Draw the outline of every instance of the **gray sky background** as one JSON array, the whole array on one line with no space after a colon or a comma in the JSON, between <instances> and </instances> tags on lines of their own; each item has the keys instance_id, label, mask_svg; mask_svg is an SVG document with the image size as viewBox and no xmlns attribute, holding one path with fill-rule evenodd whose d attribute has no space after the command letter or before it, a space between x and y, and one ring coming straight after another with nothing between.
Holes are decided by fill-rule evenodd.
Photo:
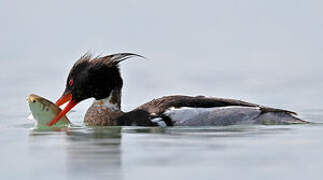
<instances>
[{"instance_id":1,"label":"gray sky background","mask_svg":"<svg viewBox=\"0 0 323 180\"><path fill-rule=\"evenodd\" d=\"M149 60L132 59L121 65L125 85L123 103L126 110L159 96L174 94L201 95L236 98L267 105L295 110L310 109L323 109L322 96L323 90L322 79L323 1L280 0L262 1L257 0L197 1L161 1L141 0L105 1L61 1L43 1L37 0L21 1L13 0L11 1L0 1L0 66L1 98L6 101L0 105L1 112L11 106L18 108L5 111L9 113L19 111L28 112L24 98L31 93L37 93L54 101L62 94L69 69L80 56L87 51L102 55L119 52L132 52L147 56ZM83 112L89 102L85 102L77 108Z\"/></svg>"}]
</instances>

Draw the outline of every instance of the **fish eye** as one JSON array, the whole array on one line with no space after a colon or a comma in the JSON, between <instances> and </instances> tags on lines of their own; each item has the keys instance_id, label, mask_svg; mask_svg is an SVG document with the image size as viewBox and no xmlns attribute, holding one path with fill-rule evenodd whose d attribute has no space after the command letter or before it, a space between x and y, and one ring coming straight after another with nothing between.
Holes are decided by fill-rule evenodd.
<instances>
[{"instance_id":1,"label":"fish eye","mask_svg":"<svg viewBox=\"0 0 323 180\"><path fill-rule=\"evenodd\" d=\"M31 101L34 103L36 103L36 100Z\"/></svg>"},{"instance_id":2,"label":"fish eye","mask_svg":"<svg viewBox=\"0 0 323 180\"><path fill-rule=\"evenodd\" d=\"M73 79L70 79L69 81L69 85L72 86L74 82Z\"/></svg>"},{"instance_id":3,"label":"fish eye","mask_svg":"<svg viewBox=\"0 0 323 180\"><path fill-rule=\"evenodd\" d=\"M46 111L49 111L48 107L47 109L46 107Z\"/></svg>"}]
</instances>

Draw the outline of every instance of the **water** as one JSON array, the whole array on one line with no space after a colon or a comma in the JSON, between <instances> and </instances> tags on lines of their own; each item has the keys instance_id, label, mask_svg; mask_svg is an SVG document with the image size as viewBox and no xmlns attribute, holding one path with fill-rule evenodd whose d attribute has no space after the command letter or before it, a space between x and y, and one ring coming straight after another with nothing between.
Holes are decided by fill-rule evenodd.
<instances>
[{"instance_id":1,"label":"water","mask_svg":"<svg viewBox=\"0 0 323 180\"><path fill-rule=\"evenodd\" d=\"M0 101L0 179L77 179L195 179L322 179L323 158L323 126L318 124L280 126L243 126L188 128L154 128L118 127L93 129L85 127L58 132L40 132L30 131L34 123L27 119L29 112L26 97L34 92L55 102L63 91L68 72L75 60L88 50L96 55L123 52L132 52L146 56L149 60L133 59L122 63L121 69L124 80L122 108L127 111L156 97L175 94L215 96L240 99L273 107L287 109L298 112L302 119L323 124L322 44L323 38L322 28L323 20L322 1L309 0L305 1L284 0L258 1L253 0L239 1L233 0L221 1L207 0L202 2L182 0L174 1L125 0L121 1L37 1L33 0L25 1L13 0L0 2ZM91 100L78 104L73 112L68 115L73 123L82 124L83 116Z\"/></svg>"},{"instance_id":2,"label":"water","mask_svg":"<svg viewBox=\"0 0 323 180\"><path fill-rule=\"evenodd\" d=\"M32 123L10 125L2 128L0 143L4 145L0 150L1 156L0 170L2 179L127 179L139 179L150 177L157 179L233 179L238 177L244 179L282 179L320 179L322 175L323 158L321 154L323 149L323 143L321 139L323 126L318 124L283 126L238 126L216 127L196 127L192 128L184 127L163 128L117 127L93 128L74 128L59 132L41 132L30 130ZM16 121L18 117L7 117L7 120Z\"/></svg>"}]
</instances>

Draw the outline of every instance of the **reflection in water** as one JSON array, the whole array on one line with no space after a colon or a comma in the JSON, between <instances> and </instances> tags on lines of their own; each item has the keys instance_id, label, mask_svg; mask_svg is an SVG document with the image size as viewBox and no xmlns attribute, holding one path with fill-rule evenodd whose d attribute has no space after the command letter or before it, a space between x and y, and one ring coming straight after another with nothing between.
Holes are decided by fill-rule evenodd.
<instances>
[{"instance_id":1,"label":"reflection in water","mask_svg":"<svg viewBox=\"0 0 323 180\"><path fill-rule=\"evenodd\" d=\"M66 147L67 153L67 165L68 175L70 178L85 179L94 178L96 177L102 179L121 179L121 173L120 169L121 163L120 159L121 157L120 145L121 139L121 127L109 127L107 128L87 128L86 131L82 130L73 130L67 132L67 143Z\"/></svg>"},{"instance_id":2,"label":"reflection in water","mask_svg":"<svg viewBox=\"0 0 323 180\"><path fill-rule=\"evenodd\" d=\"M46 137L50 139L49 135L53 136L58 139L63 137L56 133L65 134L63 141L57 146L63 146L65 159L64 160L64 170L60 171L60 176L64 171L66 175L66 179L91 179L95 178L104 179L122 179L120 168L121 164L121 153L120 149L121 135L121 127L99 127L95 128L74 128L61 130L60 132L56 131L48 132L34 130L29 134L34 137Z\"/></svg>"},{"instance_id":3,"label":"reflection in water","mask_svg":"<svg viewBox=\"0 0 323 180\"><path fill-rule=\"evenodd\" d=\"M122 148L122 167L124 179L139 179L144 174L154 177L155 180L160 179L234 179L241 177L246 177L246 179L259 179L262 172L257 174L257 167L264 168L270 168L267 163L267 157L270 161L270 165L276 164L277 157L276 152L280 153L280 148L287 148L276 142L280 142L277 138L281 139L284 143L289 138L287 134L301 126L228 126L226 127L175 127L158 130L154 128L153 132L147 129L123 129ZM267 137L274 137L275 141L269 138L269 142ZM247 175L253 173L253 178ZM279 157L283 159L287 157Z\"/></svg>"},{"instance_id":4,"label":"reflection in water","mask_svg":"<svg viewBox=\"0 0 323 180\"><path fill-rule=\"evenodd\" d=\"M151 128L147 127L135 127L123 128L122 131L124 133L134 133L139 134L137 133L164 134L178 136L201 137L199 136L208 137L241 137L253 135L267 134L272 133L276 133L280 131L286 131L291 129L291 127L282 125L283 126L268 126L264 125L264 126L258 125L260 126L248 125L233 125L231 126L224 126L194 127L170 127L166 128L154 127Z\"/></svg>"},{"instance_id":5,"label":"reflection in water","mask_svg":"<svg viewBox=\"0 0 323 180\"><path fill-rule=\"evenodd\" d=\"M31 131L29 137L30 154L29 158L33 159L32 167L29 171L38 178L67 179L139 179L150 177L156 179L196 179L197 175L201 179L210 179L210 177L219 177L219 179L234 179L240 177L248 179L259 179L264 175L274 178L278 178L282 172L292 177L303 177L288 168L295 165L301 168L307 168L306 163L322 161L309 161L309 159L317 159L320 152L312 147L323 147L322 142L310 137L317 133L321 133L321 126L310 125L293 125L271 126L246 125L219 127L177 127L163 128L155 127L151 128L143 127L116 127L94 128L86 127L65 129L59 132L54 131L48 132ZM44 164L49 171L38 171ZM309 151L313 153L306 156L299 155ZM319 176L308 169L307 170L312 173L311 178ZM314 167L321 167L320 163Z\"/></svg>"}]
</instances>

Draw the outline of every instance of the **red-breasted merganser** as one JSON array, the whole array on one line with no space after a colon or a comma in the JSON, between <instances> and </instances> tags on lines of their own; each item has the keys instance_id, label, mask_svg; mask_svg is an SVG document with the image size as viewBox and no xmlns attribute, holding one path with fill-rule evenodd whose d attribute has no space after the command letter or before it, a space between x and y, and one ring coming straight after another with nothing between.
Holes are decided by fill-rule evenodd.
<instances>
[{"instance_id":1,"label":"red-breasted merganser","mask_svg":"<svg viewBox=\"0 0 323 180\"><path fill-rule=\"evenodd\" d=\"M144 57L139 55L130 53L119 53L101 57L92 57L89 53L82 56L73 66L68 76L64 93L56 103L59 106L69 101L67 105L59 115L52 120L48 125L51 126L58 122L61 118L77 104L82 101L89 98L95 98L94 102L87 111L84 119L85 125L106 126L121 125L154 126L205 126L222 125L245 124L286 124L307 123L296 117L296 113L291 111L273 108L238 100L199 96L194 97L177 95L173 96L167 96L150 101L129 112L123 112L121 109L121 93L123 82L120 73L118 64L123 61L131 57Z\"/></svg>"}]
</instances>

